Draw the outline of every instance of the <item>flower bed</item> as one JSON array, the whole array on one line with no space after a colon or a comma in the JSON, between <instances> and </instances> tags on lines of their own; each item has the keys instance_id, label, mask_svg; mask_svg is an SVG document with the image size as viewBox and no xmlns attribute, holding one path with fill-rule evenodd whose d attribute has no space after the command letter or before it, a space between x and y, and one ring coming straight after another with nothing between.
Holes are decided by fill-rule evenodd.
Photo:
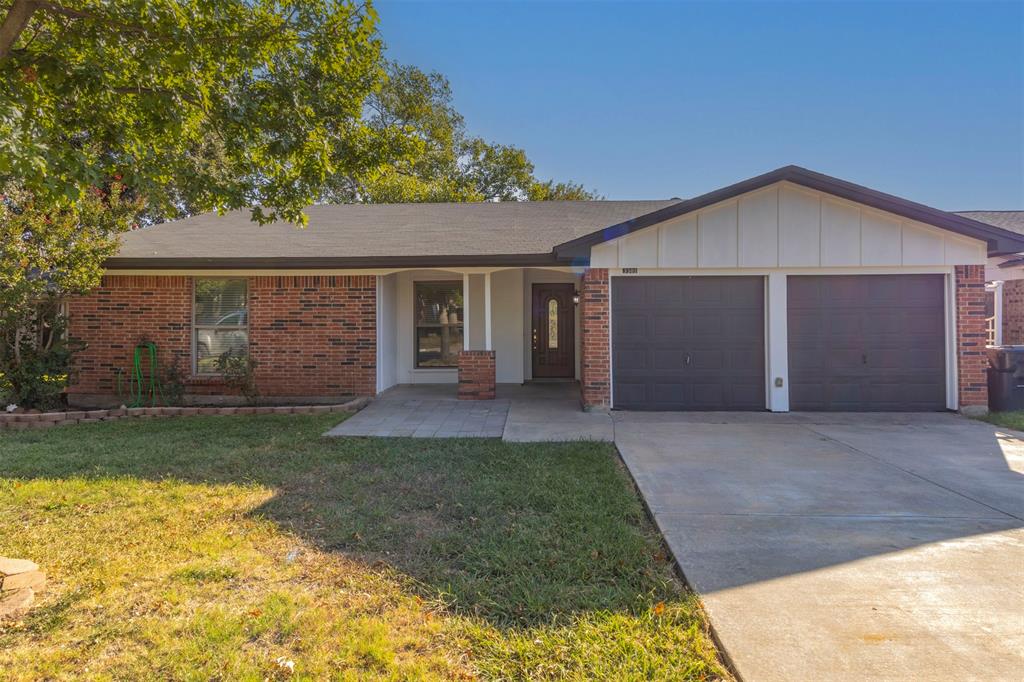
<instances>
[{"instance_id":1,"label":"flower bed","mask_svg":"<svg viewBox=\"0 0 1024 682\"><path fill-rule=\"evenodd\" d=\"M0 429L13 429L44 428L54 426L105 421L127 418L142 418L211 415L295 414L315 414L333 412L356 412L363 408L371 399L362 397L339 404L330 405L235 407L147 407L88 410L73 410L57 412L26 412L0 413Z\"/></svg>"}]
</instances>

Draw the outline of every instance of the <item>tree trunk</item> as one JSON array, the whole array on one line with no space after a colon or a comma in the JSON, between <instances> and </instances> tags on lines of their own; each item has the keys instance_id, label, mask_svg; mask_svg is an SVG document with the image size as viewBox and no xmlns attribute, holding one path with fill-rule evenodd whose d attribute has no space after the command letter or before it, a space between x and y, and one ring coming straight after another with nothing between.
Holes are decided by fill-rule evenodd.
<instances>
[{"instance_id":1,"label":"tree trunk","mask_svg":"<svg viewBox=\"0 0 1024 682\"><path fill-rule=\"evenodd\" d=\"M0 25L0 59L6 58L9 54L17 40L26 27L31 17L38 7L32 0L14 0L3 21Z\"/></svg>"}]
</instances>

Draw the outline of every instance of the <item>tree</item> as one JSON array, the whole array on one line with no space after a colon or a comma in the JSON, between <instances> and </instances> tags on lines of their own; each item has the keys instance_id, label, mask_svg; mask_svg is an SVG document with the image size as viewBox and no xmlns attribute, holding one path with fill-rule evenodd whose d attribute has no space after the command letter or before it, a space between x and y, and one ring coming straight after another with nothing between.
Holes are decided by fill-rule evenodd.
<instances>
[{"instance_id":1,"label":"tree","mask_svg":"<svg viewBox=\"0 0 1024 682\"><path fill-rule=\"evenodd\" d=\"M328 201L386 203L405 201L453 201L582 200L600 197L575 183L540 182L534 175L534 166L523 150L516 147L491 143L467 133L464 120L454 106L450 82L440 73L426 73L413 66L390 62L386 64L387 80L368 99L369 126L378 131L401 129L421 145L417 150L385 161L361 177L340 174L329 178L324 198Z\"/></svg>"},{"instance_id":2,"label":"tree","mask_svg":"<svg viewBox=\"0 0 1024 682\"><path fill-rule=\"evenodd\" d=\"M382 83L381 43L375 32L376 17L371 7L344 0L11 0L0 24L0 182L14 181L33 196L34 204L66 208L116 176L138 196L144 196L151 210L166 215L254 206L253 217L262 222L278 218L303 223L302 208L321 196L326 178L337 175L355 177L419 151L421 141L392 126L370 126L362 114L365 101Z\"/></svg>"},{"instance_id":3,"label":"tree","mask_svg":"<svg viewBox=\"0 0 1024 682\"><path fill-rule=\"evenodd\" d=\"M36 204L31 193L14 186L4 188L0 201L0 394L20 404L54 407L67 382L68 361L73 348L63 337L63 319L59 305L67 296L85 293L99 284L103 261L117 251L118 235L130 228L140 203L123 199L120 184L114 182L109 193L95 190L70 206L57 210Z\"/></svg>"}]
</instances>

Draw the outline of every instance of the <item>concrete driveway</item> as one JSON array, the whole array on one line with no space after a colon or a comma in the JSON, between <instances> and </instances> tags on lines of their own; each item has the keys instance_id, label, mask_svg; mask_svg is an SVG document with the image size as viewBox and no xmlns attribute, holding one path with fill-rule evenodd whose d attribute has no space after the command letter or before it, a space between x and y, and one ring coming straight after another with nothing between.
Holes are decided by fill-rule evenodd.
<instances>
[{"instance_id":1,"label":"concrete driveway","mask_svg":"<svg viewBox=\"0 0 1024 682\"><path fill-rule=\"evenodd\" d=\"M952 415L821 415L616 413L615 441L688 581L703 598L717 637L740 676L746 680L993 680L1024 679L1024 436Z\"/></svg>"}]
</instances>

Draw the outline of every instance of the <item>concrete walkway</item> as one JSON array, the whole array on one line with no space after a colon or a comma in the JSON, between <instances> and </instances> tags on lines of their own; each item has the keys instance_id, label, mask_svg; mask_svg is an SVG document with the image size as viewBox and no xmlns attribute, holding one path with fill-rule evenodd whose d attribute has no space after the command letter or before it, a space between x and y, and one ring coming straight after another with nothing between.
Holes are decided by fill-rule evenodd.
<instances>
[{"instance_id":1,"label":"concrete walkway","mask_svg":"<svg viewBox=\"0 0 1024 682\"><path fill-rule=\"evenodd\" d=\"M460 401L455 398L455 385L402 385L386 391L363 410L330 430L324 435L333 436L419 437L432 438L464 437L499 438L509 442L592 440L611 441L613 437L612 419L606 414L584 412L580 409L578 384L574 382L540 382L521 385L498 384L497 399L489 401Z\"/></svg>"},{"instance_id":2,"label":"concrete walkway","mask_svg":"<svg viewBox=\"0 0 1024 682\"><path fill-rule=\"evenodd\" d=\"M1024 448L1021 435L951 415L820 415L616 413L615 441L690 585L702 596L717 637L744 680L968 680L1021 679L1024 675Z\"/></svg>"}]
</instances>

